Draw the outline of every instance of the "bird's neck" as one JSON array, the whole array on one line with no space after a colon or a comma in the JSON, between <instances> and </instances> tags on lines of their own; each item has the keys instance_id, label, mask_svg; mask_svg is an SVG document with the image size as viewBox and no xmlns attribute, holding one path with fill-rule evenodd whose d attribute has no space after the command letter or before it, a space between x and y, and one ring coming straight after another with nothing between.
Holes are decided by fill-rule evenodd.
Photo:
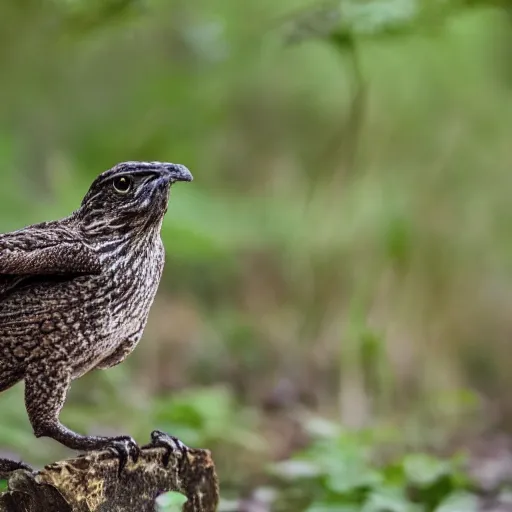
<instances>
[{"instance_id":1,"label":"bird's neck","mask_svg":"<svg viewBox=\"0 0 512 512\"><path fill-rule=\"evenodd\" d=\"M147 256L151 254L155 247L161 244L160 234L162 221L155 224L123 223L105 219L96 219L95 221L87 223L81 223L80 229L86 242L99 256L103 262L119 262L121 259L126 261L136 259L142 260Z\"/></svg>"}]
</instances>

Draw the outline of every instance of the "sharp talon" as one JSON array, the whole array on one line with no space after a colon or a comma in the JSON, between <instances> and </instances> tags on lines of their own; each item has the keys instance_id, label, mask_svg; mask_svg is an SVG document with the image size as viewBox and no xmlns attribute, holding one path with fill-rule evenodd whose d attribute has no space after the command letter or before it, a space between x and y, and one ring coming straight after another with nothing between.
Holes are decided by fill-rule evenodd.
<instances>
[{"instance_id":1,"label":"sharp talon","mask_svg":"<svg viewBox=\"0 0 512 512\"><path fill-rule=\"evenodd\" d=\"M130 458L135 462L137 462L140 456L140 448L132 438L127 436L121 436L123 437L114 438L109 442L109 446L106 447L109 452L119 459L118 476L121 476L121 474L125 468Z\"/></svg>"},{"instance_id":2,"label":"sharp talon","mask_svg":"<svg viewBox=\"0 0 512 512\"><path fill-rule=\"evenodd\" d=\"M106 452L107 451L113 455L113 456L118 457L119 457L119 453L118 449L114 446L109 446L111 447L106 448ZM79 456L84 457L88 454L84 454Z\"/></svg>"},{"instance_id":3,"label":"sharp talon","mask_svg":"<svg viewBox=\"0 0 512 512\"><path fill-rule=\"evenodd\" d=\"M171 452L167 449L164 454L162 458L162 463L165 469L166 468L169 466Z\"/></svg>"},{"instance_id":4,"label":"sharp talon","mask_svg":"<svg viewBox=\"0 0 512 512\"><path fill-rule=\"evenodd\" d=\"M153 447L164 448L165 451L162 457L162 462L163 466L167 468L169 464L170 460L172 454L178 451L183 455L187 448L180 440L161 431L156 430L151 433L151 442L149 446Z\"/></svg>"},{"instance_id":5,"label":"sharp talon","mask_svg":"<svg viewBox=\"0 0 512 512\"><path fill-rule=\"evenodd\" d=\"M140 447L137 445L132 445L131 455L134 462L135 464L139 460L141 453Z\"/></svg>"},{"instance_id":6,"label":"sharp talon","mask_svg":"<svg viewBox=\"0 0 512 512\"><path fill-rule=\"evenodd\" d=\"M29 465L20 461L19 464L18 462L19 468L17 469L21 469L27 471L31 473L33 473L35 472L33 468Z\"/></svg>"},{"instance_id":7,"label":"sharp talon","mask_svg":"<svg viewBox=\"0 0 512 512\"><path fill-rule=\"evenodd\" d=\"M123 448L119 448L118 454L119 458L119 461L118 476L121 476L121 474L126 466L128 459L128 457L126 445L124 445Z\"/></svg>"},{"instance_id":8,"label":"sharp talon","mask_svg":"<svg viewBox=\"0 0 512 512\"><path fill-rule=\"evenodd\" d=\"M155 430L151 432L151 439L153 443L156 443L160 438L165 437L165 434L162 432L158 430Z\"/></svg>"}]
</instances>

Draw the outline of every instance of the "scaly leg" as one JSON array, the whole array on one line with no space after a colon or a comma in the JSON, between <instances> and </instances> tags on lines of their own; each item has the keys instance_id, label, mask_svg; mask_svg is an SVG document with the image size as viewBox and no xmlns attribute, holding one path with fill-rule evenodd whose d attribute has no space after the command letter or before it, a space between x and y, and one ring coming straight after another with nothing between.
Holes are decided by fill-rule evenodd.
<instances>
[{"instance_id":1,"label":"scaly leg","mask_svg":"<svg viewBox=\"0 0 512 512\"><path fill-rule=\"evenodd\" d=\"M69 371L66 367L55 364L46 364L29 367L25 377L25 402L28 415L36 437L49 437L59 442L70 449L82 451L112 449L119 457L119 472L123 469L130 455L136 460L140 454L140 449L134 440L129 436L106 437L102 436L86 436L76 433L62 425L59 420L59 414L64 404L71 380Z\"/></svg>"}]
</instances>

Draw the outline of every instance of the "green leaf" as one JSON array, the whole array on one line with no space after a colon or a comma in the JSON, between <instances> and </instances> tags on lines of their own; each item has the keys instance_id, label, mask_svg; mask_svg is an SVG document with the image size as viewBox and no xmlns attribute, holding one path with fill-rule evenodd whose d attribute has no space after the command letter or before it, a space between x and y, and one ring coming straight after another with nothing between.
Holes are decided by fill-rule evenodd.
<instances>
[{"instance_id":1,"label":"green leaf","mask_svg":"<svg viewBox=\"0 0 512 512\"><path fill-rule=\"evenodd\" d=\"M383 488L372 492L369 496L365 504L360 512L410 512L418 509L418 507L408 501L402 488L389 488Z\"/></svg>"},{"instance_id":2,"label":"green leaf","mask_svg":"<svg viewBox=\"0 0 512 512\"><path fill-rule=\"evenodd\" d=\"M383 476L370 465L368 458L368 449L355 436L348 434L341 434L335 442L329 441L318 442L309 454L310 459L317 464L325 478L325 484L330 491L340 494L346 494L358 489L374 487L382 482Z\"/></svg>"},{"instance_id":3,"label":"green leaf","mask_svg":"<svg viewBox=\"0 0 512 512\"><path fill-rule=\"evenodd\" d=\"M460 491L454 493L449 496L436 508L434 512L475 512L479 509L477 497L469 493Z\"/></svg>"},{"instance_id":4,"label":"green leaf","mask_svg":"<svg viewBox=\"0 0 512 512\"><path fill-rule=\"evenodd\" d=\"M326 484L330 490L341 494L348 493L356 489L363 488L378 486L383 480L383 476L377 471L369 468L364 465L358 463L354 460L355 464L351 464L349 459L339 460L339 465L330 467L330 473L327 478Z\"/></svg>"},{"instance_id":5,"label":"green leaf","mask_svg":"<svg viewBox=\"0 0 512 512\"><path fill-rule=\"evenodd\" d=\"M159 512L181 512L184 503L186 503L187 499L184 495L176 492L169 492L160 496L157 501L158 505Z\"/></svg>"},{"instance_id":6,"label":"green leaf","mask_svg":"<svg viewBox=\"0 0 512 512\"><path fill-rule=\"evenodd\" d=\"M426 454L413 454L405 456L403 463L404 470L407 480L411 483L421 487L429 487L443 477L452 473L452 468L449 462L440 460Z\"/></svg>"}]
</instances>

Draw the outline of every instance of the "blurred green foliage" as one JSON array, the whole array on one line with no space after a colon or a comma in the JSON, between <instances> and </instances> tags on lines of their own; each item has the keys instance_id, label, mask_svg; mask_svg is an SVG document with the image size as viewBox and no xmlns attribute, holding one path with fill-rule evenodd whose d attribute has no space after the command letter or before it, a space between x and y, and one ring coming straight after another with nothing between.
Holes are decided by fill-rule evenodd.
<instances>
[{"instance_id":1,"label":"blurred green foliage","mask_svg":"<svg viewBox=\"0 0 512 512\"><path fill-rule=\"evenodd\" d=\"M329 435L317 438L304 452L297 455L291 460L274 465L274 473L288 483L283 492L284 511L293 505L293 509L314 512L342 511L387 512L451 512L477 510L478 502L472 491L471 483L466 476L464 458L459 456L448 459L441 459L422 453L412 453L379 463L375 456L375 450L385 439L371 431L350 432L332 428Z\"/></svg>"},{"instance_id":2,"label":"blurred green foliage","mask_svg":"<svg viewBox=\"0 0 512 512\"><path fill-rule=\"evenodd\" d=\"M0 231L9 231L34 222L64 216L77 206L94 176L119 161L137 159L181 162L192 168L194 183L176 187L162 233L168 256L163 282L142 344L121 367L88 375L74 384L61 420L79 432L130 433L143 443L153 428L165 429L192 445L212 448L220 473L224 494L235 502L275 477L264 469L269 461L306 460L318 473L294 479L283 487L282 510L350 510L455 510L468 488L455 463L432 455L493 429L508 432L512 417L508 355L511 335L512 236L510 120L512 116L510 10L505 3L471 0L340 0L335 2L200 0L8 0L0 3L0 173ZM0 449L39 465L69 454L51 440L35 440L22 406L22 386L0 396ZM303 411L370 434L369 442L341 432L322 441L307 433ZM406 457L375 464L365 456L391 444L401 445ZM398 441L378 437L391 426L401 431ZM173 506L166 496L162 506Z\"/></svg>"},{"instance_id":3,"label":"blurred green foliage","mask_svg":"<svg viewBox=\"0 0 512 512\"><path fill-rule=\"evenodd\" d=\"M170 492L160 497L158 501L158 505L163 512L179 512L182 510L182 506L186 501L186 497L178 493L174 492Z\"/></svg>"}]
</instances>

